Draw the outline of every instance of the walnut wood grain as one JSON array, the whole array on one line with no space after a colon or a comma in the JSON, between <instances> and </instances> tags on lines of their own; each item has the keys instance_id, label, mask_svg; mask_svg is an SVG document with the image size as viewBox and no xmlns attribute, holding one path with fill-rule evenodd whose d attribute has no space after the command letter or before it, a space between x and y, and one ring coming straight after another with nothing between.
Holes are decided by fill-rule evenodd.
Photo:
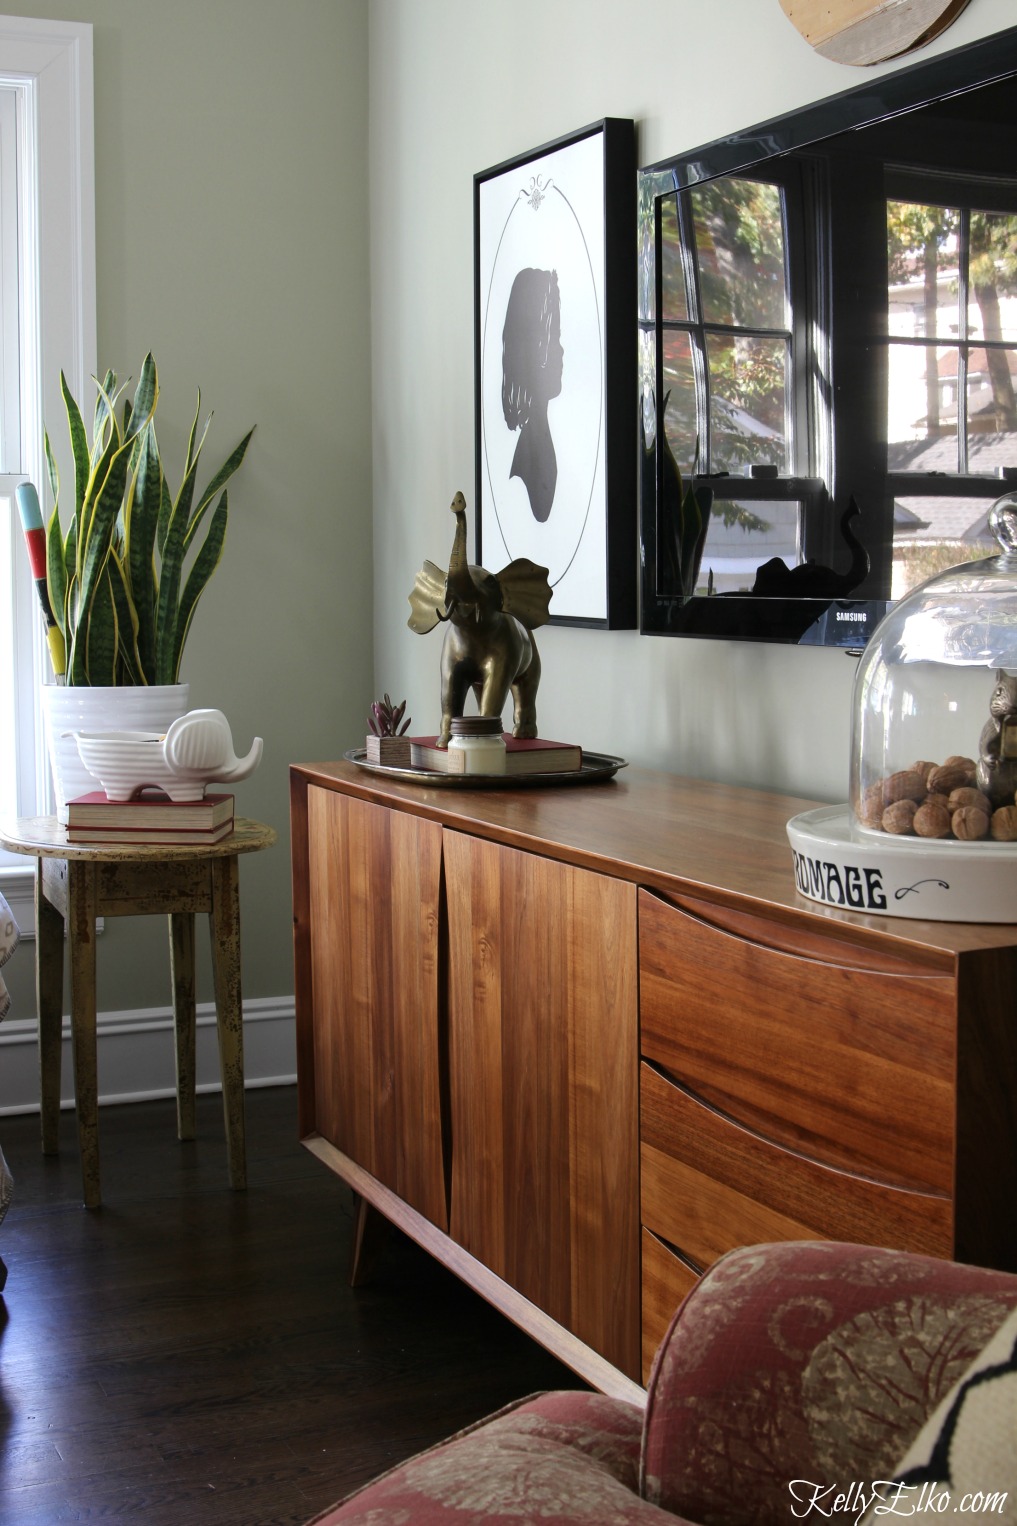
<instances>
[{"instance_id":1,"label":"walnut wood grain","mask_svg":"<svg viewBox=\"0 0 1017 1526\"><path fill-rule=\"evenodd\" d=\"M656 1236L644 1228L641 1232L642 1294L642 1376L644 1384L648 1383L654 1358L679 1305L699 1280L699 1272L677 1255Z\"/></svg>"},{"instance_id":2,"label":"walnut wood grain","mask_svg":"<svg viewBox=\"0 0 1017 1526\"><path fill-rule=\"evenodd\" d=\"M313 991L314 987L312 959L312 910L310 888L310 847L308 831L308 808L309 786L306 777L294 768L290 770L290 821L294 964L295 1038L296 1051L298 1132L301 1138L316 1129L316 1052Z\"/></svg>"},{"instance_id":3,"label":"walnut wood grain","mask_svg":"<svg viewBox=\"0 0 1017 1526\"><path fill-rule=\"evenodd\" d=\"M927 923L825 907L797 893L785 822L817 802L631 768L594 787L460 790L396 782L341 761L292 768L298 1053L302 1132L358 1192L481 1290L491 1285L529 1331L556 1351L575 1345L589 1381L628 1383L640 1369L639 1334L621 1311L635 1307L641 1236L644 1356L698 1263L743 1240L797 1234L900 1246L1017 1270L1017 1149L1015 1145L1017 932L1011 925ZM306 802L326 793L425 833L445 832L436 895L436 1068L449 1232L439 1230L356 1160L316 1134L347 1108L333 1092L346 1000L334 994L339 942L379 938L367 963L392 957L362 911L343 902L339 882L360 875L359 901L387 850L369 833L351 849L344 827L325 839ZM641 988L645 1050L642 1096L644 1228L639 1227L634 1003ZM371 1055L361 1093L378 1118L389 1105ZM643 937L641 969L628 933L637 886Z\"/></svg>"},{"instance_id":4,"label":"walnut wood grain","mask_svg":"<svg viewBox=\"0 0 1017 1526\"><path fill-rule=\"evenodd\" d=\"M771 1139L830 1165L867 1173L891 1184L950 1192L953 1185L953 1091L955 1062L955 988L948 976L913 970L910 976L870 967L865 953L835 939L812 939L807 958L773 947L771 930L763 919L741 916L733 932L724 925L727 911L687 898L683 908L639 892L642 1052L699 1096Z\"/></svg>"},{"instance_id":5,"label":"walnut wood grain","mask_svg":"<svg viewBox=\"0 0 1017 1526\"><path fill-rule=\"evenodd\" d=\"M728 1249L761 1241L817 1237L890 1246L950 1257L953 1246L953 1206L950 1196L902 1190L828 1167L787 1150L726 1118L669 1081L644 1062L641 1071L642 1206L644 1224L704 1268Z\"/></svg>"},{"instance_id":6,"label":"walnut wood grain","mask_svg":"<svg viewBox=\"0 0 1017 1526\"><path fill-rule=\"evenodd\" d=\"M643 1224L674 1244L684 1257L705 1269L725 1253L739 1246L800 1239L825 1238L815 1223L801 1221L715 1179L669 1151L654 1146L644 1139L641 1155Z\"/></svg>"},{"instance_id":7,"label":"walnut wood grain","mask_svg":"<svg viewBox=\"0 0 1017 1526\"><path fill-rule=\"evenodd\" d=\"M312 788L307 803L309 906L309 958L313 976L312 1009L297 1016L311 1022L314 1038L315 1115L319 1131L438 1226L447 1227L439 1077L438 910L441 857L441 828L330 792Z\"/></svg>"},{"instance_id":8,"label":"walnut wood grain","mask_svg":"<svg viewBox=\"0 0 1017 1526\"><path fill-rule=\"evenodd\" d=\"M775 924L850 934L857 944L924 958L950 957L961 950L1011 946L1015 930L1009 925L937 923L847 911L808 900L797 892L785 824L791 816L819 806L819 801L628 767L613 780L583 787L484 791L424 787L371 774L345 761L293 765L293 773L311 782L482 837L669 893L704 893L740 910L764 912Z\"/></svg>"},{"instance_id":9,"label":"walnut wood grain","mask_svg":"<svg viewBox=\"0 0 1017 1526\"><path fill-rule=\"evenodd\" d=\"M1002 1204L1017 1204L1017 1045L1014 1038L1017 1015L1017 949L991 951L976 958L961 956L958 977L958 1022L956 1182L956 1216L955 1259L1010 1270L1017 1268L1017 1213L1004 1211Z\"/></svg>"},{"instance_id":10,"label":"walnut wood grain","mask_svg":"<svg viewBox=\"0 0 1017 1526\"><path fill-rule=\"evenodd\" d=\"M451 1230L454 1241L630 1376L638 1375L637 1038L634 893L631 887L448 831L444 842L449 930L449 1014L453 1160Z\"/></svg>"}]
</instances>

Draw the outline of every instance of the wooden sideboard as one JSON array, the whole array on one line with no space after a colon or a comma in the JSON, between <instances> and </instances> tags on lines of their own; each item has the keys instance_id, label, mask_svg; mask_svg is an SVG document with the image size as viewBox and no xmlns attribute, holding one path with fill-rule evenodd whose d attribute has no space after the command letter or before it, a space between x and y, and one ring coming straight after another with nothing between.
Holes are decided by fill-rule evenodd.
<instances>
[{"instance_id":1,"label":"wooden sideboard","mask_svg":"<svg viewBox=\"0 0 1017 1526\"><path fill-rule=\"evenodd\" d=\"M815 802L631 768L598 785L480 791L405 785L341 761L290 769L300 1137L354 1190L361 1204L395 1223L599 1389L635 1399L674 1307L701 1271L733 1245L790 1238L858 1239L1017 1271L1017 926L921 922L834 910L797 894L784 823Z\"/></svg>"}]
</instances>

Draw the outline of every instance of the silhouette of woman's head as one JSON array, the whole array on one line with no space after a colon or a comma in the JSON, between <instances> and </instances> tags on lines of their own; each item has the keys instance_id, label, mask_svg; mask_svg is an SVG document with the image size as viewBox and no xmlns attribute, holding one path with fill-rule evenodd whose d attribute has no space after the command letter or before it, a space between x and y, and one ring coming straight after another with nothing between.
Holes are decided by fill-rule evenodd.
<instances>
[{"instance_id":1,"label":"silhouette of woman's head","mask_svg":"<svg viewBox=\"0 0 1017 1526\"><path fill-rule=\"evenodd\" d=\"M560 299L556 272L527 268L517 272L509 295L503 332L503 371L502 398L505 421L510 430L520 429L527 423L536 408L546 408L547 402L561 392L563 353L560 340Z\"/></svg>"}]
</instances>

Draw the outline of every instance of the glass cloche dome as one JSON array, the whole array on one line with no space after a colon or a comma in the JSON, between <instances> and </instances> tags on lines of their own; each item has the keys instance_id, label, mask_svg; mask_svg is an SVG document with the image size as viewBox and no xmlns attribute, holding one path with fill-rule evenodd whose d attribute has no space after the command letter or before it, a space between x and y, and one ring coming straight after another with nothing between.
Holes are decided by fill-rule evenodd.
<instances>
[{"instance_id":1,"label":"glass cloche dome","mask_svg":"<svg viewBox=\"0 0 1017 1526\"><path fill-rule=\"evenodd\" d=\"M786 823L797 889L804 897L847 910L891 916L971 922L1017 922L1017 491L996 500L988 519L1000 545L1000 554L938 574L898 602L878 625L860 660L853 690L850 803L805 812Z\"/></svg>"},{"instance_id":2,"label":"glass cloche dome","mask_svg":"<svg viewBox=\"0 0 1017 1526\"><path fill-rule=\"evenodd\" d=\"M860 660L853 692L851 806L856 822L865 830L934 839L1013 841L1017 833L1017 491L996 500L988 521L1000 544L1000 554L935 575L896 604L878 626Z\"/></svg>"}]
</instances>

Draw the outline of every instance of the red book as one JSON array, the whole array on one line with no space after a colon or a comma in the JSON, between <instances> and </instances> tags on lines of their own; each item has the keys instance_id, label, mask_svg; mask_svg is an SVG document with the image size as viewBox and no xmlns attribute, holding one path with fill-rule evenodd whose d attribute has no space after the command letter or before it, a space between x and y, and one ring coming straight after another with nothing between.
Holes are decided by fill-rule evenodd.
<instances>
[{"instance_id":1,"label":"red book","mask_svg":"<svg viewBox=\"0 0 1017 1526\"><path fill-rule=\"evenodd\" d=\"M541 738L533 739L518 739L503 733L506 750L506 772L510 774L578 771L582 763L582 748L577 744L569 744ZM434 771L448 772L447 750L437 748L437 736L410 738L412 766Z\"/></svg>"},{"instance_id":2,"label":"red book","mask_svg":"<svg viewBox=\"0 0 1017 1526\"><path fill-rule=\"evenodd\" d=\"M120 836L124 833L143 833L154 840L181 840L179 833L197 834L196 841L207 840L209 834L225 835L222 828L229 828L234 816L234 798L232 794L207 794L199 801L173 801L161 790L146 790L139 796L127 802L110 801L101 789L68 801L68 835L70 840L89 840L71 837L72 831L99 830L125 841L139 839Z\"/></svg>"},{"instance_id":3,"label":"red book","mask_svg":"<svg viewBox=\"0 0 1017 1526\"><path fill-rule=\"evenodd\" d=\"M168 828L135 830L131 827L81 827L68 825L67 830L68 843L88 844L175 845L209 845L229 836L235 827L232 816L219 826L210 829L190 830Z\"/></svg>"}]
</instances>

